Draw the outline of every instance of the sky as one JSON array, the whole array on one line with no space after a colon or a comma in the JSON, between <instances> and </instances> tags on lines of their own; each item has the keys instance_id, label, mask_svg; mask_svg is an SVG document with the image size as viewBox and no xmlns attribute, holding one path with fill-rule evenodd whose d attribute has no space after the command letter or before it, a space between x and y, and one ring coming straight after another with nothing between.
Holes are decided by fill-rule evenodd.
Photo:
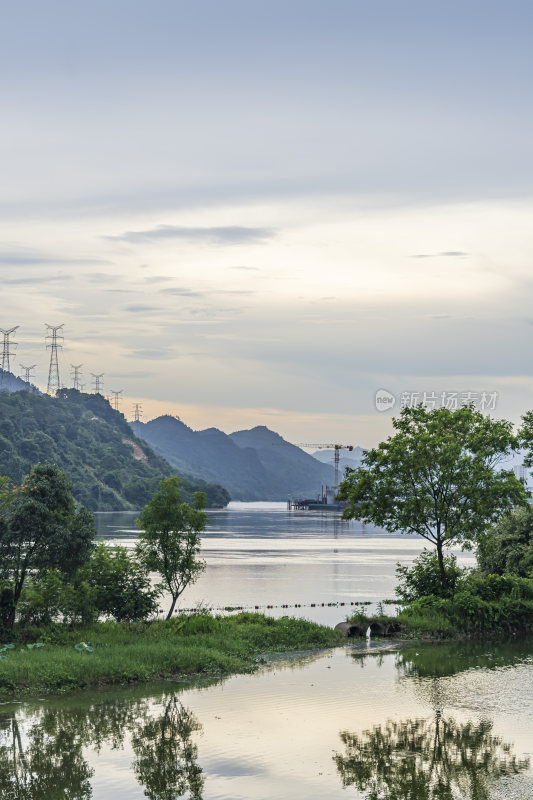
<instances>
[{"instance_id":1,"label":"sky","mask_svg":"<svg viewBox=\"0 0 533 800\"><path fill-rule=\"evenodd\" d=\"M392 414L422 398L435 405L472 400L491 414L517 421L533 404L529 349L533 320L532 48L533 8L530 2L379 0L284 0L197 0L0 2L2 14L0 33L0 328L18 326L12 370L35 363L35 382L46 389L49 353L45 349L45 323L65 326L60 380L71 386L70 364L82 364L83 382L91 390L91 373L104 373L104 393L123 390L121 410L131 418L133 402L142 402L145 420L162 413L177 414L193 428L218 427L227 432L264 423L294 442L373 445L390 433ZM377 391L392 399L379 406Z\"/></svg>"}]
</instances>

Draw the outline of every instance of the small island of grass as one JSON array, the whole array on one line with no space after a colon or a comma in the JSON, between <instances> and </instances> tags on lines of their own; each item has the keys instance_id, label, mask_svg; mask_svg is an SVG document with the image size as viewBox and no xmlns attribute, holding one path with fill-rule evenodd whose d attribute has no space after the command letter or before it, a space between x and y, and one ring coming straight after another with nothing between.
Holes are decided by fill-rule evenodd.
<instances>
[{"instance_id":1,"label":"small island of grass","mask_svg":"<svg viewBox=\"0 0 533 800\"><path fill-rule=\"evenodd\" d=\"M23 694L38 694L108 684L121 684L162 679L177 679L195 676L222 676L234 673L250 672L265 663L265 657L273 653L324 648L342 643L342 637L337 631L305 620L286 617L276 619L257 613L244 613L223 617L201 612L191 615L147 622L96 622L91 625L72 628L67 625L55 624L42 629L15 629L6 657L0 663L0 696L19 696ZM93 650L75 647L83 642ZM40 648L26 646L36 643L43 644Z\"/></svg>"}]
</instances>

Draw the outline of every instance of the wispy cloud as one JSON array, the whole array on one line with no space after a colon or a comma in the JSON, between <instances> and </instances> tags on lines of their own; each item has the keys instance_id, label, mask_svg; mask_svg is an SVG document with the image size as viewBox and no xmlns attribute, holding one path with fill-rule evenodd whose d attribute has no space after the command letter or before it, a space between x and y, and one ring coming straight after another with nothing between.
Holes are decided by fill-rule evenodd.
<instances>
[{"instance_id":1,"label":"wispy cloud","mask_svg":"<svg viewBox=\"0 0 533 800\"><path fill-rule=\"evenodd\" d=\"M125 306L124 310L131 313L145 313L158 312L162 310L158 307L140 304L136 304L138 305L133 305Z\"/></svg>"},{"instance_id":2,"label":"wispy cloud","mask_svg":"<svg viewBox=\"0 0 533 800\"><path fill-rule=\"evenodd\" d=\"M199 227L166 225L161 225L151 229L135 231L127 231L120 235L104 237L109 240L136 243L160 241L185 240L199 242L231 245L236 244L260 242L270 239L276 234L272 228L257 227L231 226Z\"/></svg>"},{"instance_id":3,"label":"wispy cloud","mask_svg":"<svg viewBox=\"0 0 533 800\"><path fill-rule=\"evenodd\" d=\"M162 347L158 349L148 349L150 348L133 350L126 354L126 357L133 358L151 360L168 360L176 358L177 354L174 349Z\"/></svg>"},{"instance_id":4,"label":"wispy cloud","mask_svg":"<svg viewBox=\"0 0 533 800\"><path fill-rule=\"evenodd\" d=\"M181 287L169 287L158 290L161 295L162 294L174 296L195 297L201 297L205 295L205 293L195 291Z\"/></svg>"},{"instance_id":5,"label":"wispy cloud","mask_svg":"<svg viewBox=\"0 0 533 800\"><path fill-rule=\"evenodd\" d=\"M72 280L72 275L61 274L60 275L38 276L15 278L2 278L2 283L5 285L28 285L52 283L58 283Z\"/></svg>"},{"instance_id":6,"label":"wispy cloud","mask_svg":"<svg viewBox=\"0 0 533 800\"><path fill-rule=\"evenodd\" d=\"M0 248L0 264L15 266L25 266L54 264L87 265L107 265L113 263L107 260L96 258L83 258L58 256L51 254L27 248L15 246L4 249Z\"/></svg>"},{"instance_id":7,"label":"wispy cloud","mask_svg":"<svg viewBox=\"0 0 533 800\"><path fill-rule=\"evenodd\" d=\"M414 258L428 258L451 257L466 257L470 255L468 252L451 250L449 251L444 251L437 253L432 253L426 254L422 253L418 254L414 254L409 257Z\"/></svg>"}]
</instances>

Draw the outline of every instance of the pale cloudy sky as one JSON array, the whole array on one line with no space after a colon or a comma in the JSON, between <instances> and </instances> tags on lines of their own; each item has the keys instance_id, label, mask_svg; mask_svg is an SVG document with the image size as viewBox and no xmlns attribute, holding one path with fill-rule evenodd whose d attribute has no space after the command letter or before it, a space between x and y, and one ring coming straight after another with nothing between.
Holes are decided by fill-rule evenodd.
<instances>
[{"instance_id":1,"label":"pale cloudy sky","mask_svg":"<svg viewBox=\"0 0 533 800\"><path fill-rule=\"evenodd\" d=\"M69 364L81 364L88 387L91 372L104 372L104 391L124 389L123 411L129 416L133 401L143 401L146 417L171 410L194 427L217 426L227 431L265 423L293 441L335 441L370 445L389 432L391 414L375 411L376 389L401 392L498 392L497 414L517 420L533 403L529 348L533 322L532 9L531 2L354 0L249 0L34 2L23 1L2 4L0 36L0 224L1 328L19 324L16 364L36 364L37 383L46 385L45 322L66 325L61 379L69 385Z\"/></svg>"}]
</instances>

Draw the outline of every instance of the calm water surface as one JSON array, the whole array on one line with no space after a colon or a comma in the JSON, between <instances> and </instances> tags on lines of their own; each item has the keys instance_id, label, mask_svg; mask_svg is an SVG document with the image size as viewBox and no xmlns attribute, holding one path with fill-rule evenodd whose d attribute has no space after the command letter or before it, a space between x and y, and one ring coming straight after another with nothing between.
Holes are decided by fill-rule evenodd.
<instances>
[{"instance_id":1,"label":"calm water surface","mask_svg":"<svg viewBox=\"0 0 533 800\"><path fill-rule=\"evenodd\" d=\"M275 660L256 675L233 677L211 685L165 683L147 688L115 689L0 706L0 797L21 800L79 800L194 799L217 800L332 800L351 797L372 800L528 800L533 797L533 722L530 705L533 688L533 645L524 643L504 645L425 645L384 652L361 645Z\"/></svg>"},{"instance_id":2,"label":"calm water surface","mask_svg":"<svg viewBox=\"0 0 533 800\"><path fill-rule=\"evenodd\" d=\"M350 797L374 800L533 800L533 713L533 643L383 646L370 642L292 657L274 658L256 675L236 676L217 683L167 683L135 688L116 688L0 706L0 798L93 800L178 800L333 800ZM320 513L288 513L282 504L233 504L226 510L213 512L201 546L208 569L198 584L185 592L184 607L202 601L212 606L302 604L302 608L270 609L269 614L299 614L332 625L344 618L347 608L315 606L310 603L373 601L393 596L395 563L409 563L422 547L418 539L396 536ZM134 514L98 515L99 535L132 546L135 538Z\"/></svg>"},{"instance_id":3,"label":"calm water surface","mask_svg":"<svg viewBox=\"0 0 533 800\"><path fill-rule=\"evenodd\" d=\"M207 564L206 571L195 586L188 588L183 596L182 607L194 607L198 602L212 607L241 606L253 609L258 606L267 613L279 616L285 614L305 617L324 624L335 624L346 617L345 608L321 607L322 603L335 602L356 603L362 601L376 602L394 597L396 563L408 564L417 556L424 545L419 537L393 536L371 526L363 526L360 522L342 520L339 515L325 512L287 512L285 503L231 503L227 509L209 512L208 528L202 539L202 556ZM134 523L136 513L97 514L98 533L106 539L133 546L136 531ZM458 551L460 563L472 563L472 555ZM277 608L265 609L269 606L289 605L290 609Z\"/></svg>"}]
</instances>

